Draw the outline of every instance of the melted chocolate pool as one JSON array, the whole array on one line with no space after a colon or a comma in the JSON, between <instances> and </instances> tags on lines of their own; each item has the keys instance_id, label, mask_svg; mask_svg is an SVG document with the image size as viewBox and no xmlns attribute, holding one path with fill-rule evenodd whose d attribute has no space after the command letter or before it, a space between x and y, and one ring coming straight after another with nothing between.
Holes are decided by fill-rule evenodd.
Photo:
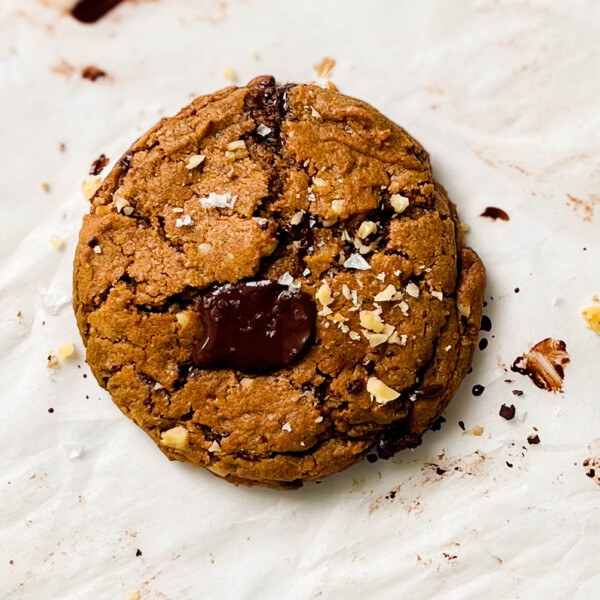
<instances>
[{"instance_id":1,"label":"melted chocolate pool","mask_svg":"<svg viewBox=\"0 0 600 600\"><path fill-rule=\"evenodd\" d=\"M204 326L203 338L198 341L193 350L193 361L197 367L229 367L245 372L265 372L286 366L292 362L313 343L316 318L316 309L313 298L307 293L291 290L287 287L272 281L258 281L222 286L200 297L198 309Z\"/></svg>"}]
</instances>

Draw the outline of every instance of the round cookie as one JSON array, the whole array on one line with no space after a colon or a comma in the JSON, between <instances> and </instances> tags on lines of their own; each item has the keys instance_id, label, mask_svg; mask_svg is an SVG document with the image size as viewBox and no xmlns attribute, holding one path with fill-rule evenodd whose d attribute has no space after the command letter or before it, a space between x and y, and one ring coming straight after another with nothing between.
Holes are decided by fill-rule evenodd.
<instances>
[{"instance_id":1,"label":"round cookie","mask_svg":"<svg viewBox=\"0 0 600 600\"><path fill-rule=\"evenodd\" d=\"M201 466L231 482L282 488L298 487L304 481L318 481L353 464L374 448L383 459L420 443L422 434L440 417L470 366L480 324L485 278L484 267L475 252L464 246L455 208L432 175L427 153L413 138L366 103L314 85L277 86L273 77L261 76L242 88L231 87L197 99L172 118L164 119L137 141L115 166L91 200L91 211L84 218L74 264L74 307L92 372L124 414L145 430L168 457Z\"/></svg>"}]
</instances>

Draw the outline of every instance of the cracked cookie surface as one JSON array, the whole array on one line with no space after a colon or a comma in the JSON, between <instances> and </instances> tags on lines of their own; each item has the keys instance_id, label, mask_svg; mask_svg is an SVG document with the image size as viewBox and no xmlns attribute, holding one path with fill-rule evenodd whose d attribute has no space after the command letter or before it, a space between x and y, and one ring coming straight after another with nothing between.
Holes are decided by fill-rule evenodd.
<instances>
[{"instance_id":1,"label":"cracked cookie surface","mask_svg":"<svg viewBox=\"0 0 600 600\"><path fill-rule=\"evenodd\" d=\"M90 213L84 217L74 264L74 307L92 372L123 412L145 430L169 458L197 464L232 482L284 488L322 479L355 463L374 447L382 458L419 444L423 433L440 417L470 366L480 324L485 278L483 264L471 249L464 247L456 212L444 189L433 179L427 152L404 131L365 103L313 85L278 86L266 75L240 88L231 87L196 100L172 118L162 120L131 147L92 196ZM198 309L198 297L229 284L265 280L276 282L313 297L317 313L312 344L291 364L265 373L196 366L193 353L206 328Z\"/></svg>"}]
</instances>

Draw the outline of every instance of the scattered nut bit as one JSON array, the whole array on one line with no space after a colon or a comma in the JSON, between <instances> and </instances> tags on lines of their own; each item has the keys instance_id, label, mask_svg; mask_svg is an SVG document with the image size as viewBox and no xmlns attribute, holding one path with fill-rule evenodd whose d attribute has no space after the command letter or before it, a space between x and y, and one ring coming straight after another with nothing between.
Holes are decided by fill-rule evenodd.
<instances>
[{"instance_id":1,"label":"scattered nut bit","mask_svg":"<svg viewBox=\"0 0 600 600\"><path fill-rule=\"evenodd\" d=\"M40 185L41 189L45 192L49 192L51 188L49 183L47 182L41 182Z\"/></svg>"},{"instance_id":2,"label":"scattered nut bit","mask_svg":"<svg viewBox=\"0 0 600 600\"><path fill-rule=\"evenodd\" d=\"M410 296L415 298L419 297L420 292L419 288L415 283L411 282L409 282L406 286L406 293Z\"/></svg>"},{"instance_id":3,"label":"scattered nut bit","mask_svg":"<svg viewBox=\"0 0 600 600\"><path fill-rule=\"evenodd\" d=\"M326 78L330 76L336 63L335 60L328 57L324 57L318 64L314 65L314 69L317 75L320 77Z\"/></svg>"},{"instance_id":4,"label":"scattered nut bit","mask_svg":"<svg viewBox=\"0 0 600 600\"><path fill-rule=\"evenodd\" d=\"M398 194L395 194L390 197L390 202L392 206L396 213L401 213L408 207L409 203L409 199L402 195Z\"/></svg>"},{"instance_id":5,"label":"scattered nut bit","mask_svg":"<svg viewBox=\"0 0 600 600\"><path fill-rule=\"evenodd\" d=\"M126 600L138 600L140 599L140 595L139 592L135 591L133 592L128 592L127 597L126 595Z\"/></svg>"},{"instance_id":6,"label":"scattered nut bit","mask_svg":"<svg viewBox=\"0 0 600 600\"><path fill-rule=\"evenodd\" d=\"M315 176L315 177L312 178L312 184L318 187L325 187L328 185L327 181L321 178Z\"/></svg>"},{"instance_id":7,"label":"scattered nut bit","mask_svg":"<svg viewBox=\"0 0 600 600\"><path fill-rule=\"evenodd\" d=\"M292 432L292 427L290 423L289 422L285 422L281 429L284 431L291 432Z\"/></svg>"},{"instance_id":8,"label":"scattered nut bit","mask_svg":"<svg viewBox=\"0 0 600 600\"><path fill-rule=\"evenodd\" d=\"M538 434L537 433L535 434L530 434L527 438L527 442L531 445L535 445L540 443L541 441Z\"/></svg>"},{"instance_id":9,"label":"scattered nut bit","mask_svg":"<svg viewBox=\"0 0 600 600\"><path fill-rule=\"evenodd\" d=\"M198 245L197 249L200 256L205 256L209 254L211 252L212 248L211 244L206 243L202 243Z\"/></svg>"},{"instance_id":10,"label":"scattered nut bit","mask_svg":"<svg viewBox=\"0 0 600 600\"><path fill-rule=\"evenodd\" d=\"M460 230L464 233L466 233L470 230L470 226L465 222L461 221L459 221L459 226Z\"/></svg>"},{"instance_id":11,"label":"scattered nut bit","mask_svg":"<svg viewBox=\"0 0 600 600\"><path fill-rule=\"evenodd\" d=\"M333 200L331 204L332 211L337 215L339 215L343 213L344 207L344 200Z\"/></svg>"},{"instance_id":12,"label":"scattered nut bit","mask_svg":"<svg viewBox=\"0 0 600 600\"><path fill-rule=\"evenodd\" d=\"M441 291L431 290L431 296L438 299L438 300L443 301L443 294Z\"/></svg>"},{"instance_id":13,"label":"scattered nut bit","mask_svg":"<svg viewBox=\"0 0 600 600\"><path fill-rule=\"evenodd\" d=\"M458 301L457 306L460 315L465 318L469 318L471 310L471 308L469 305L459 302Z\"/></svg>"},{"instance_id":14,"label":"scattered nut bit","mask_svg":"<svg viewBox=\"0 0 600 600\"><path fill-rule=\"evenodd\" d=\"M367 382L367 391L378 404L386 404L398 398L401 395L376 377L370 377Z\"/></svg>"},{"instance_id":15,"label":"scattered nut bit","mask_svg":"<svg viewBox=\"0 0 600 600\"><path fill-rule=\"evenodd\" d=\"M72 357L75 353L75 348L73 343L69 342L62 345L58 350L58 357L62 359L67 359Z\"/></svg>"},{"instance_id":16,"label":"scattered nut bit","mask_svg":"<svg viewBox=\"0 0 600 600\"><path fill-rule=\"evenodd\" d=\"M369 342L370 347L376 347L381 344L387 342L392 334L395 333L394 327L388 324L384 324L382 332L378 333L371 333L365 329L362 330L363 335Z\"/></svg>"},{"instance_id":17,"label":"scattered nut bit","mask_svg":"<svg viewBox=\"0 0 600 600\"><path fill-rule=\"evenodd\" d=\"M124 212L124 209L128 207L131 208L130 203L128 200L122 197L117 197L117 198L113 200L113 202L118 213Z\"/></svg>"},{"instance_id":18,"label":"scattered nut bit","mask_svg":"<svg viewBox=\"0 0 600 600\"><path fill-rule=\"evenodd\" d=\"M349 333L348 334L351 340L356 341L360 340L360 334L354 331L349 331Z\"/></svg>"},{"instance_id":19,"label":"scattered nut bit","mask_svg":"<svg viewBox=\"0 0 600 600\"><path fill-rule=\"evenodd\" d=\"M331 294L331 289L327 283L323 283L320 287L316 294L316 297L323 306L327 306L335 300Z\"/></svg>"},{"instance_id":20,"label":"scattered nut bit","mask_svg":"<svg viewBox=\"0 0 600 600\"><path fill-rule=\"evenodd\" d=\"M181 218L177 218L175 222L175 227L177 228L181 228L185 226L189 226L193 224L193 220L191 219L190 215L185 215Z\"/></svg>"},{"instance_id":21,"label":"scattered nut bit","mask_svg":"<svg viewBox=\"0 0 600 600\"><path fill-rule=\"evenodd\" d=\"M362 222L357 232L359 238L363 239L376 232L377 230L377 225L375 222L366 220Z\"/></svg>"},{"instance_id":22,"label":"scattered nut bit","mask_svg":"<svg viewBox=\"0 0 600 600\"><path fill-rule=\"evenodd\" d=\"M323 422L324 419L323 416L318 416L320 417L315 418L315 423L319 423Z\"/></svg>"},{"instance_id":23,"label":"scattered nut bit","mask_svg":"<svg viewBox=\"0 0 600 600\"><path fill-rule=\"evenodd\" d=\"M102 182L101 178L98 176L91 176L83 182L82 187L82 191L85 198L88 201L92 199L100 187Z\"/></svg>"},{"instance_id":24,"label":"scattered nut bit","mask_svg":"<svg viewBox=\"0 0 600 600\"><path fill-rule=\"evenodd\" d=\"M231 81L235 81L237 79L237 75L234 69L230 66L225 66L223 70L223 74L227 79Z\"/></svg>"},{"instance_id":25,"label":"scattered nut bit","mask_svg":"<svg viewBox=\"0 0 600 600\"><path fill-rule=\"evenodd\" d=\"M305 212L304 210L298 210L293 216L290 221L290 224L293 226L299 225L301 222L304 216Z\"/></svg>"},{"instance_id":26,"label":"scattered nut bit","mask_svg":"<svg viewBox=\"0 0 600 600\"><path fill-rule=\"evenodd\" d=\"M324 82L323 87L332 91L338 91L338 89L336 85L331 81L327 80L329 81Z\"/></svg>"},{"instance_id":27,"label":"scattered nut bit","mask_svg":"<svg viewBox=\"0 0 600 600\"><path fill-rule=\"evenodd\" d=\"M161 443L170 448L181 450L185 449L188 444L188 430L182 426L177 426L161 433Z\"/></svg>"},{"instance_id":28,"label":"scattered nut bit","mask_svg":"<svg viewBox=\"0 0 600 600\"><path fill-rule=\"evenodd\" d=\"M395 330L390 336L388 339L388 343L393 344L404 346L406 345L408 337L409 336L405 334L399 335Z\"/></svg>"},{"instance_id":29,"label":"scattered nut bit","mask_svg":"<svg viewBox=\"0 0 600 600\"><path fill-rule=\"evenodd\" d=\"M271 133L272 129L269 127L261 123L257 126L256 130L257 134L261 136L261 137L265 137Z\"/></svg>"},{"instance_id":30,"label":"scattered nut bit","mask_svg":"<svg viewBox=\"0 0 600 600\"><path fill-rule=\"evenodd\" d=\"M189 170L193 169L199 166L205 159L205 155L199 154L195 154L197 155L193 155L188 159L188 163L186 164L186 168Z\"/></svg>"},{"instance_id":31,"label":"scattered nut bit","mask_svg":"<svg viewBox=\"0 0 600 600\"><path fill-rule=\"evenodd\" d=\"M56 356L53 352L48 355L47 364L47 368L51 369L57 366L58 365L58 361Z\"/></svg>"},{"instance_id":32,"label":"scattered nut bit","mask_svg":"<svg viewBox=\"0 0 600 600\"><path fill-rule=\"evenodd\" d=\"M49 240L51 245L56 249L59 250L63 248L64 242L59 236L53 235L52 235Z\"/></svg>"},{"instance_id":33,"label":"scattered nut bit","mask_svg":"<svg viewBox=\"0 0 600 600\"><path fill-rule=\"evenodd\" d=\"M216 441L213 441L211 445L207 450L211 453L219 453L221 452L221 448L220 444Z\"/></svg>"},{"instance_id":34,"label":"scattered nut bit","mask_svg":"<svg viewBox=\"0 0 600 600\"><path fill-rule=\"evenodd\" d=\"M228 151L232 151L232 152L239 149L244 149L246 148L246 144L244 140L237 140L231 142L227 144L226 148Z\"/></svg>"},{"instance_id":35,"label":"scattered nut bit","mask_svg":"<svg viewBox=\"0 0 600 600\"><path fill-rule=\"evenodd\" d=\"M311 116L314 118L318 119L322 119L322 118L319 112L312 106L310 106L311 110Z\"/></svg>"},{"instance_id":36,"label":"scattered nut bit","mask_svg":"<svg viewBox=\"0 0 600 600\"><path fill-rule=\"evenodd\" d=\"M185 212L184 211L184 209L180 207L174 207L172 210L173 213L177 213L177 214Z\"/></svg>"},{"instance_id":37,"label":"scattered nut bit","mask_svg":"<svg viewBox=\"0 0 600 600\"><path fill-rule=\"evenodd\" d=\"M99 245L95 245L93 248L94 253L99 254L103 253L102 252L102 250L100 246Z\"/></svg>"},{"instance_id":38,"label":"scattered nut bit","mask_svg":"<svg viewBox=\"0 0 600 600\"><path fill-rule=\"evenodd\" d=\"M374 301L379 302L384 302L394 300L397 293L396 288L390 283L383 291L374 296Z\"/></svg>"},{"instance_id":39,"label":"scattered nut bit","mask_svg":"<svg viewBox=\"0 0 600 600\"><path fill-rule=\"evenodd\" d=\"M464 435L482 436L483 432L484 432L484 428L480 426L475 426L463 432Z\"/></svg>"},{"instance_id":40,"label":"scattered nut bit","mask_svg":"<svg viewBox=\"0 0 600 600\"><path fill-rule=\"evenodd\" d=\"M384 329L384 324L378 313L374 311L362 310L364 311L360 311L359 315L361 326L367 329L376 333L381 333Z\"/></svg>"},{"instance_id":41,"label":"scattered nut bit","mask_svg":"<svg viewBox=\"0 0 600 600\"><path fill-rule=\"evenodd\" d=\"M595 304L586 308L582 311L582 315L586 322L587 327L596 333L600 335L600 304Z\"/></svg>"},{"instance_id":42,"label":"scattered nut bit","mask_svg":"<svg viewBox=\"0 0 600 600\"><path fill-rule=\"evenodd\" d=\"M188 325L190 322L190 317L188 312L186 311L182 311L177 313L176 313L175 317L177 322L180 327L184 327Z\"/></svg>"}]
</instances>

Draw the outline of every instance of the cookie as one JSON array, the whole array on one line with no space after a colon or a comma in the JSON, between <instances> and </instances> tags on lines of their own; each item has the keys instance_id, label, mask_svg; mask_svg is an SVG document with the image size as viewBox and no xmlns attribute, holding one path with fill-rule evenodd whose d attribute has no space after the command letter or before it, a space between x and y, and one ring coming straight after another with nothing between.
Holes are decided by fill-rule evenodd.
<instances>
[{"instance_id":1,"label":"cookie","mask_svg":"<svg viewBox=\"0 0 600 600\"><path fill-rule=\"evenodd\" d=\"M437 422L470 366L480 324L485 280L485 269L474 251L464 246L455 208L432 175L428 154L413 138L366 103L314 85L278 85L266 75L241 88L231 87L195 100L174 117L161 120L122 157L92 197L90 213L84 217L74 264L74 308L92 372L123 413L146 431L168 458L198 465L231 482L288 489L322 479L357 462L371 450L386 459L401 449L418 446L424 432Z\"/></svg>"}]
</instances>

